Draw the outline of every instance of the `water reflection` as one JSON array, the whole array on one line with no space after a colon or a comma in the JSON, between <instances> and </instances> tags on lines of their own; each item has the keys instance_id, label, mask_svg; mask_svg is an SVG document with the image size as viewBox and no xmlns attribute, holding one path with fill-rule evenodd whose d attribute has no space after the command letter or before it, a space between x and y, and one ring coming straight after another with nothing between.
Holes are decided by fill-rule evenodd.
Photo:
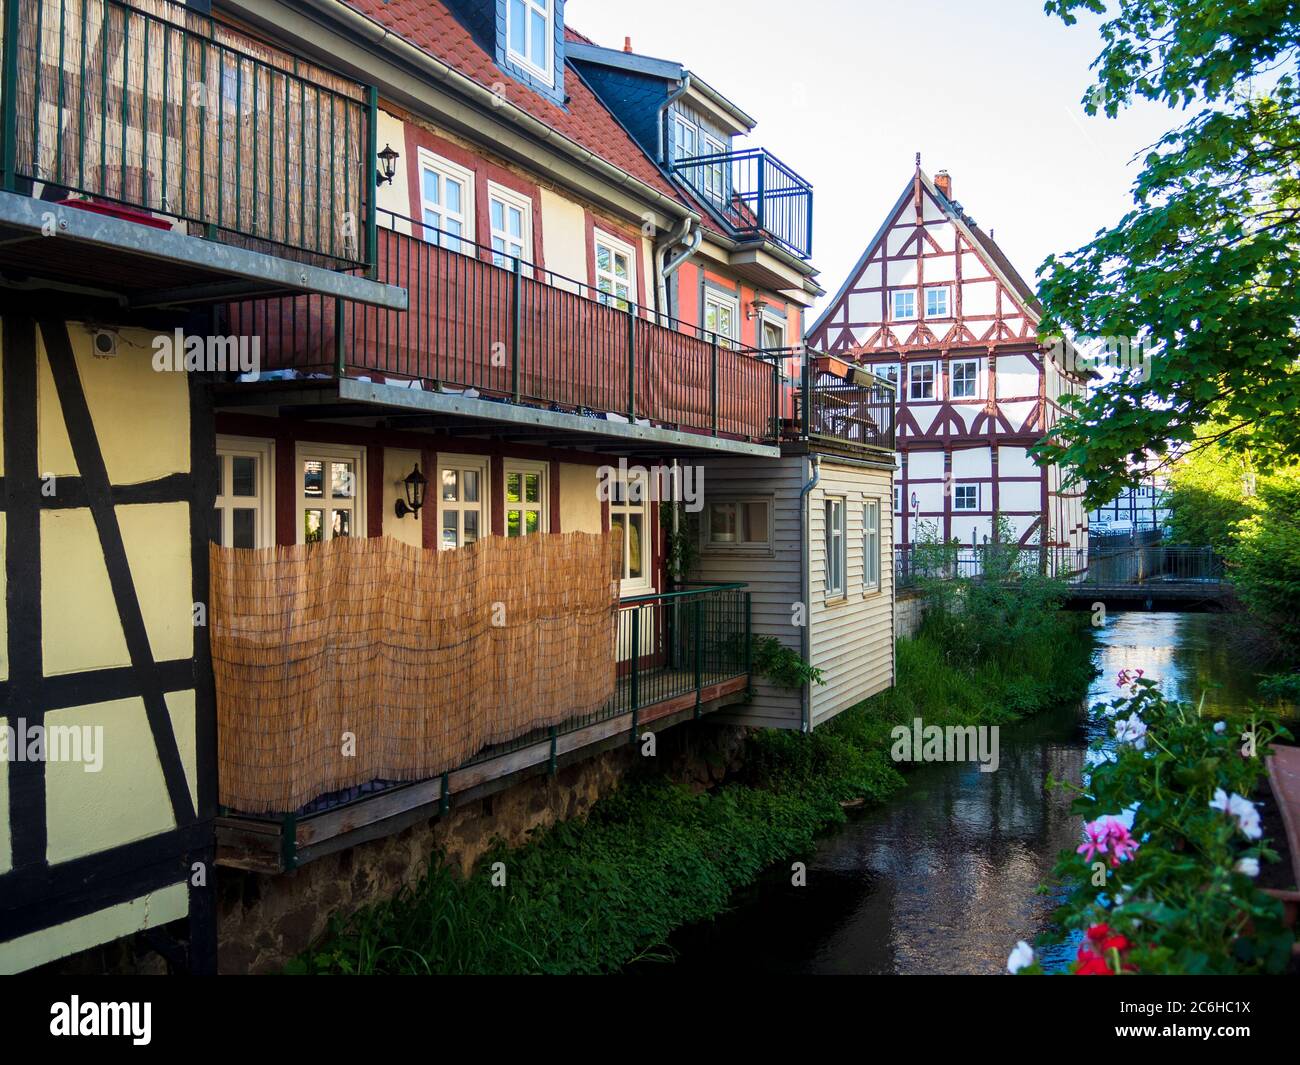
<instances>
[{"instance_id":1,"label":"water reflection","mask_svg":"<svg viewBox=\"0 0 1300 1065\"><path fill-rule=\"evenodd\" d=\"M719 970L740 973L1000 973L1016 940L1032 940L1045 929L1056 902L1036 890L1048 878L1058 850L1078 843L1081 819L1069 812L1070 796L1043 790L1048 778L1080 782L1087 743L1104 729L1081 706L1061 708L1002 731L1001 767L985 775L974 765L931 765L910 773L908 789L885 807L862 814L823 841L808 862L808 887L791 887L789 870L776 871L738 896L734 910L717 920L682 930L672 941L680 957L675 967L651 966L641 971ZM1114 697L1117 672L1140 667L1176 698L1196 702L1212 680L1220 686L1207 690L1206 711L1243 707L1255 694L1256 677L1228 653L1218 635L1223 616L1162 613L1116 613L1101 631L1095 662L1101 670L1087 702ZM1053 968L1074 955L1072 946L1046 953L1043 961Z\"/></svg>"}]
</instances>

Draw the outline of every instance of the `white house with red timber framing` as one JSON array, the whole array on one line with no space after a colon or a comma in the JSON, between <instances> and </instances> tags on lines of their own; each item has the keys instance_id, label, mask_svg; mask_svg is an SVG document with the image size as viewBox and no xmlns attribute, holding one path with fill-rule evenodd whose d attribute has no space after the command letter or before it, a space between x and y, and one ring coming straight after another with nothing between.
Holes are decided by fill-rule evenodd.
<instances>
[{"instance_id":1,"label":"white house with red timber framing","mask_svg":"<svg viewBox=\"0 0 1300 1065\"><path fill-rule=\"evenodd\" d=\"M951 178L943 171L932 180L922 170L918 167L851 273L807 335L808 346L858 363L899 384L898 443L900 465L895 485L898 545L907 545L933 532L968 545L993 537L996 516L1006 519L1020 543L1086 550L1087 519L1078 487L1066 488L1060 467L1037 465L1027 449L1051 430L1060 415L1062 397L1082 391L1083 380L1063 367L1037 339L1041 308L1033 290L986 232L980 229L952 196Z\"/></svg>"}]
</instances>

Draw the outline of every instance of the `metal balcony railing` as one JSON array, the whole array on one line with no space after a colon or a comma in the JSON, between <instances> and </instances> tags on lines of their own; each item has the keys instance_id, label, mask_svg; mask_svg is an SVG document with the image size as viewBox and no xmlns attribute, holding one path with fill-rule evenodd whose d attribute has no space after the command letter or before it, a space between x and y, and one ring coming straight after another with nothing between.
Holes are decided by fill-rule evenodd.
<instances>
[{"instance_id":1,"label":"metal balcony railing","mask_svg":"<svg viewBox=\"0 0 1300 1065\"><path fill-rule=\"evenodd\" d=\"M809 259L812 251L813 193L812 185L765 149L746 149L676 159L670 164L673 171L722 218L737 236L767 236L800 258Z\"/></svg>"},{"instance_id":2,"label":"metal balcony railing","mask_svg":"<svg viewBox=\"0 0 1300 1065\"><path fill-rule=\"evenodd\" d=\"M388 212L379 212L377 279L409 290L409 310L391 311L318 295L243 302L227 307L231 333L260 337L263 369L345 376L376 373L453 390L475 390L491 397L552 406L578 413L603 413L698 432L756 441L777 440L781 370L772 356L638 305L632 292L598 289L455 235Z\"/></svg>"},{"instance_id":3,"label":"metal balcony railing","mask_svg":"<svg viewBox=\"0 0 1300 1065\"><path fill-rule=\"evenodd\" d=\"M328 267L343 268L373 263L373 207L376 92L170 0L4 0L0 138L0 188L40 195L84 209L145 221L154 216L186 222L189 232Z\"/></svg>"},{"instance_id":4,"label":"metal balcony railing","mask_svg":"<svg viewBox=\"0 0 1300 1065\"><path fill-rule=\"evenodd\" d=\"M796 394L796 420L804 439L825 438L865 447L894 450L896 442L896 390L891 382L836 359L808 353L801 385Z\"/></svg>"}]
</instances>

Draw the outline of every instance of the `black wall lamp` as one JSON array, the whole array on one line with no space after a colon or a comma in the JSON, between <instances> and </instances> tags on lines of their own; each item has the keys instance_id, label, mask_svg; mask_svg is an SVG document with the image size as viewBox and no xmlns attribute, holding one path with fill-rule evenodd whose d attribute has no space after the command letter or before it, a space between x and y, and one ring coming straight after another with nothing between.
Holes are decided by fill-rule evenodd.
<instances>
[{"instance_id":1,"label":"black wall lamp","mask_svg":"<svg viewBox=\"0 0 1300 1065\"><path fill-rule=\"evenodd\" d=\"M424 504L425 493L428 484L427 479L421 474L418 462L414 469L403 481L406 496L406 500L398 499L395 504L395 514L400 519L409 514L417 518Z\"/></svg>"},{"instance_id":2,"label":"black wall lamp","mask_svg":"<svg viewBox=\"0 0 1300 1065\"><path fill-rule=\"evenodd\" d=\"M376 179L377 185L381 185L392 182L395 175L396 161L400 157L399 153L386 143L385 148L377 153L379 168Z\"/></svg>"}]
</instances>

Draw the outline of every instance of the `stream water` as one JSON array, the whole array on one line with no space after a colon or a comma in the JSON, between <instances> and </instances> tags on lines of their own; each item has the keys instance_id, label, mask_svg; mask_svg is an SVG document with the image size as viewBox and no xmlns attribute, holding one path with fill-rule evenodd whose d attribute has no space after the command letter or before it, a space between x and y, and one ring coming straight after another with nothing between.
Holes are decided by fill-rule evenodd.
<instances>
[{"instance_id":1,"label":"stream water","mask_svg":"<svg viewBox=\"0 0 1300 1065\"><path fill-rule=\"evenodd\" d=\"M1048 778L1080 781L1086 748L1098 729L1086 707L1116 694L1116 674L1124 668L1142 668L1171 697L1188 701L1204 699L1206 708L1240 708L1257 699L1255 670L1237 661L1222 637L1223 614L1112 613L1099 633L1095 663L1101 670L1084 705L1062 707L1001 731L1001 761L997 772L981 773L975 763L936 763L911 771L907 788L885 806L855 815L821 843L807 862L807 887L792 887L789 869L774 870L736 896L732 910L715 920L684 928L672 937L675 965L647 967L661 972L812 973L999 973L1017 939L1032 941L1046 928L1055 901L1036 890L1047 879L1058 851L1079 841L1080 819L1069 812L1070 797L1061 790L1045 791ZM1065 946L1041 956L1049 968L1065 963L1074 948Z\"/></svg>"}]
</instances>

